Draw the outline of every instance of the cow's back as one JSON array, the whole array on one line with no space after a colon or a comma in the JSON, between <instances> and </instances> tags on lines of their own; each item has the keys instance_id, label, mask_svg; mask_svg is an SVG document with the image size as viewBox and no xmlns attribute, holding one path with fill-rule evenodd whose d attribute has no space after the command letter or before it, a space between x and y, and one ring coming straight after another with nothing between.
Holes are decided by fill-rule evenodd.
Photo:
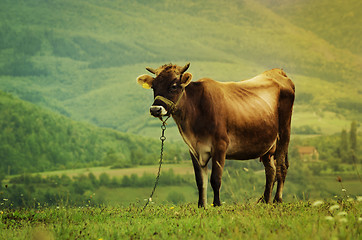
<instances>
[{"instance_id":1,"label":"cow's back","mask_svg":"<svg viewBox=\"0 0 362 240\"><path fill-rule=\"evenodd\" d=\"M204 122L206 126L213 126L204 132L213 133L210 135L222 136L226 131L229 142L229 146L227 154L228 158L245 159L256 158L268 151L275 141L278 133L278 105L280 90L285 88L288 84L288 78L284 76L282 70L275 69L266 72L251 79L238 82L219 82L205 78L195 82L201 90L202 94L201 100L203 109L208 109L198 116L198 121ZM260 136L264 136L264 142L260 144Z\"/></svg>"},{"instance_id":2,"label":"cow's back","mask_svg":"<svg viewBox=\"0 0 362 240\"><path fill-rule=\"evenodd\" d=\"M225 138L229 143L227 154L227 158L238 159L247 159L256 158L266 153L275 142L278 136L279 126L279 116L280 96L294 94L294 86L291 81L281 69L273 69L250 79L237 82L220 82L206 78L190 83L186 90L186 101L181 101L180 107L185 111L185 118L174 116L183 137L188 145L196 151L201 148L206 149L208 145L211 152L212 150L211 145L215 138ZM263 139L262 143L259 139Z\"/></svg>"}]
</instances>

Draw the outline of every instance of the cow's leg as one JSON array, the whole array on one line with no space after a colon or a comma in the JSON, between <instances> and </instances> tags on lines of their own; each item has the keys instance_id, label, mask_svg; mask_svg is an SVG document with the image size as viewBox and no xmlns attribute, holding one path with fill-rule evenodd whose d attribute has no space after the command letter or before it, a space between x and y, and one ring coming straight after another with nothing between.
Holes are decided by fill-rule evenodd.
<instances>
[{"instance_id":1,"label":"cow's leg","mask_svg":"<svg viewBox=\"0 0 362 240\"><path fill-rule=\"evenodd\" d=\"M266 154L260 158L263 163L265 168L265 171L266 181L264 195L260 198L258 202L262 202L269 203L271 199L273 188L275 181L276 173L276 169L274 161L271 156L270 154Z\"/></svg>"},{"instance_id":2,"label":"cow's leg","mask_svg":"<svg viewBox=\"0 0 362 240\"><path fill-rule=\"evenodd\" d=\"M222 142L217 144L217 149L215 149L212 158L212 170L210 182L213 189L214 194L214 198L213 205L216 206L221 206L220 195L220 191L222 179L222 175L225 162L226 151L227 147L227 143L226 142Z\"/></svg>"},{"instance_id":3,"label":"cow's leg","mask_svg":"<svg viewBox=\"0 0 362 240\"><path fill-rule=\"evenodd\" d=\"M285 157L284 163L277 167L277 188L275 197L273 202L276 202L281 203L282 201L282 194L287 172L288 166L289 168L288 158L287 153Z\"/></svg>"},{"instance_id":4,"label":"cow's leg","mask_svg":"<svg viewBox=\"0 0 362 240\"><path fill-rule=\"evenodd\" d=\"M205 166L201 166L200 163L196 157L190 152L190 154L192 159L195 175L196 183L198 188L199 196L198 207L206 207L207 203L207 188L208 180L207 167L207 163Z\"/></svg>"},{"instance_id":5,"label":"cow's leg","mask_svg":"<svg viewBox=\"0 0 362 240\"><path fill-rule=\"evenodd\" d=\"M275 154L276 164L276 169L277 189L275 197L273 202L282 202L282 194L285 180L287 172L289 166L288 157L288 148L290 139L291 127L291 118L294 96L289 98L284 96L280 101L279 114L279 140L278 140Z\"/></svg>"}]
</instances>

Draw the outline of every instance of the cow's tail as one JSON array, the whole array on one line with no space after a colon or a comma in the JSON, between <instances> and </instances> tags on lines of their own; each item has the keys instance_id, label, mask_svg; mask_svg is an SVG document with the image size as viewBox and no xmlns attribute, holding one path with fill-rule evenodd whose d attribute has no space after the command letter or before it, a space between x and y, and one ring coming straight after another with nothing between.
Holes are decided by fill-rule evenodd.
<instances>
[{"instance_id":1,"label":"cow's tail","mask_svg":"<svg viewBox=\"0 0 362 240\"><path fill-rule=\"evenodd\" d=\"M289 167L288 154L289 153L286 153L285 160L285 165L288 170Z\"/></svg>"}]
</instances>

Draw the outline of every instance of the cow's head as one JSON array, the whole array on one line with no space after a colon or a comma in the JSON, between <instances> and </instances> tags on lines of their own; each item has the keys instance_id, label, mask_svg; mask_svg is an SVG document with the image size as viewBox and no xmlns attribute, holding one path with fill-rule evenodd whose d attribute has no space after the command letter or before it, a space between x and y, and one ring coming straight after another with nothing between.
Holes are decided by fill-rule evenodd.
<instances>
[{"instance_id":1,"label":"cow's head","mask_svg":"<svg viewBox=\"0 0 362 240\"><path fill-rule=\"evenodd\" d=\"M153 77L146 74L142 75L137 78L137 82L144 88L148 89L152 88L154 92L154 102L150 108L150 112L152 116L157 117L167 116L172 114L175 110L176 106L182 95L186 86L191 82L192 77L191 73L186 72L189 67L190 62L183 67L171 64L162 66L157 69L147 68L146 69L157 76Z\"/></svg>"}]
</instances>

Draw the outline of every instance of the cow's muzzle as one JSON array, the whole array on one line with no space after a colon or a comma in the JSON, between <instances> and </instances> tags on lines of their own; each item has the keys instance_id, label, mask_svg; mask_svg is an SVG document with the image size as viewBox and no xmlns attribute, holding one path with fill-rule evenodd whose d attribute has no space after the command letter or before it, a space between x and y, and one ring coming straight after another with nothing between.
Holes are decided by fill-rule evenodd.
<instances>
[{"instance_id":1,"label":"cow's muzzle","mask_svg":"<svg viewBox=\"0 0 362 240\"><path fill-rule=\"evenodd\" d=\"M176 106L175 103L168 99L162 96L156 96L154 100L154 105L151 106L150 111L151 115L155 117L160 117L164 116L168 114L172 114L175 109ZM161 106L164 105L166 106ZM166 109L167 107L167 111Z\"/></svg>"},{"instance_id":2,"label":"cow's muzzle","mask_svg":"<svg viewBox=\"0 0 362 240\"><path fill-rule=\"evenodd\" d=\"M154 105L150 107L150 114L155 117L161 117L166 115L167 113L166 109L162 106Z\"/></svg>"}]
</instances>

